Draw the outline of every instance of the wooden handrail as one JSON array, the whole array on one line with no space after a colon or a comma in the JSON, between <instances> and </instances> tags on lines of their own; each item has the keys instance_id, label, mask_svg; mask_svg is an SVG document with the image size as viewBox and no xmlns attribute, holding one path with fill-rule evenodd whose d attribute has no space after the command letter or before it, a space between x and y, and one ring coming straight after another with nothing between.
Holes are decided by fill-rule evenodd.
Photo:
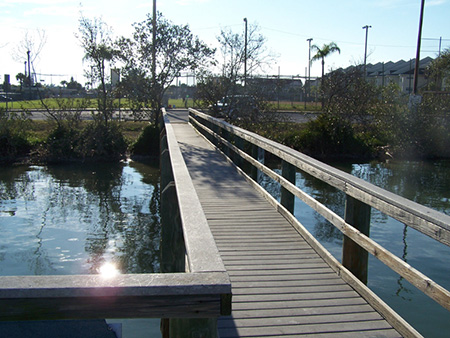
<instances>
[{"instance_id":1,"label":"wooden handrail","mask_svg":"<svg viewBox=\"0 0 450 338\"><path fill-rule=\"evenodd\" d=\"M347 174L289 148L227 123L191 109L191 123L201 129L232 150L259 170L274 180L291 193L299 198L316 211L336 227L344 234L418 288L445 308L450 311L450 292L408 264L356 229L331 210L308 195L289 181L246 153L211 129L202 124L199 119L206 121L231 133L277 156L283 160L333 186L351 196L381 211L445 244L449 245L450 231L450 217L446 215L386 191L351 175Z\"/></svg>"},{"instance_id":2,"label":"wooden handrail","mask_svg":"<svg viewBox=\"0 0 450 338\"><path fill-rule=\"evenodd\" d=\"M442 243L450 246L450 216L444 214L432 209L387 191L363 180L353 176L285 146L238 127L234 126L205 114L190 109L191 113L195 112L195 115L275 155L281 159L293 165L300 170L309 174L384 213Z\"/></svg>"},{"instance_id":3,"label":"wooden handrail","mask_svg":"<svg viewBox=\"0 0 450 338\"><path fill-rule=\"evenodd\" d=\"M35 320L80 319L129 318L145 318L178 317L182 318L217 317L221 314L222 295L230 292L229 278L226 273L213 273L149 274L128 274L107 278L97 275L34 276L12 276L0 277L0 320Z\"/></svg>"}]
</instances>

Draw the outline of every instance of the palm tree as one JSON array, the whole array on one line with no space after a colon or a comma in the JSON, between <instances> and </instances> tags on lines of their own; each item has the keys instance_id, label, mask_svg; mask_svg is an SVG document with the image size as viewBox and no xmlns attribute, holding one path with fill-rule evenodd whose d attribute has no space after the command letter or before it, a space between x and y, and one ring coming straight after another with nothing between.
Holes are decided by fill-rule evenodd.
<instances>
[{"instance_id":1,"label":"palm tree","mask_svg":"<svg viewBox=\"0 0 450 338\"><path fill-rule=\"evenodd\" d=\"M312 62L321 59L322 61L322 79L323 81L324 73L325 57L326 57L330 54L336 51L340 53L340 48L334 42L330 42L332 43L322 45L322 48L316 45L312 45L311 48L315 49L316 53L311 60Z\"/></svg>"},{"instance_id":2,"label":"palm tree","mask_svg":"<svg viewBox=\"0 0 450 338\"><path fill-rule=\"evenodd\" d=\"M321 87L323 88L324 79L325 57L336 51L340 54L340 49L337 45L336 43L332 42L328 44L324 44L321 48L317 45L313 45L310 47L316 50L316 54L313 56L311 60L312 62L321 59L322 61L322 70ZM322 97L322 109L324 105L324 100Z\"/></svg>"}]
</instances>

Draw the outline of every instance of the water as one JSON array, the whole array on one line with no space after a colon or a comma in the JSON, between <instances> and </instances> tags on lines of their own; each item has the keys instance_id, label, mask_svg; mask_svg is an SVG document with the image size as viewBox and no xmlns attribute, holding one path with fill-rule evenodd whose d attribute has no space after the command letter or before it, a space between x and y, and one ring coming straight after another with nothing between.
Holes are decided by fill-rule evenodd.
<instances>
[{"instance_id":1,"label":"water","mask_svg":"<svg viewBox=\"0 0 450 338\"><path fill-rule=\"evenodd\" d=\"M160 217L159 212L159 171L156 166L132 162L119 164L105 164L2 167L0 173L0 275L51 275L94 274L99 272L99 268L106 262L114 263L121 273L144 273L159 272Z\"/></svg>"},{"instance_id":2,"label":"water","mask_svg":"<svg viewBox=\"0 0 450 338\"><path fill-rule=\"evenodd\" d=\"M450 214L450 161L438 161L436 162L407 162L342 164L338 162L332 165L394 193L435 209L446 214ZM368 286L389 305L426 337L448 337L450 330L450 313L369 254L369 267ZM448 290L450 290L450 248L387 216L372 208L370 237L387 249L423 273ZM341 262L343 237L341 232L301 201L296 199L295 214L302 224ZM306 174L297 172L296 185L342 217L344 216L345 194ZM279 199L281 190L277 184L266 179L266 185L271 193Z\"/></svg>"}]
</instances>

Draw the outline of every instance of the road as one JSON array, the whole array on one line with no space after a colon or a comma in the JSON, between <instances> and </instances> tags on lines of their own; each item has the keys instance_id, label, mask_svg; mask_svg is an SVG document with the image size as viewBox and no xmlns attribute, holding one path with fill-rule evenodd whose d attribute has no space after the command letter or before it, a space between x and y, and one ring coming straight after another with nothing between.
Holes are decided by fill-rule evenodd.
<instances>
[{"instance_id":1,"label":"road","mask_svg":"<svg viewBox=\"0 0 450 338\"><path fill-rule=\"evenodd\" d=\"M281 120L285 120L289 122L304 123L316 118L321 113L315 112L302 112L285 111L276 113L281 117ZM45 120L48 118L46 110L31 110L31 120ZM114 112L114 119L118 119L120 118L128 120L134 120L130 116L130 111L125 110ZM85 110L81 112L81 120L92 120L92 110ZM173 111L172 109L167 111Z\"/></svg>"}]
</instances>

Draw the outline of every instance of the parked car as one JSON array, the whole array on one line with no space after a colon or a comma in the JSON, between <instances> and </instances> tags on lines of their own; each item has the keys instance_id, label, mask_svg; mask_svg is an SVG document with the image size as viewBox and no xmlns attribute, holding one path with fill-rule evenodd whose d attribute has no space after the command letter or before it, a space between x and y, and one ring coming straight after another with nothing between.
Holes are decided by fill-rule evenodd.
<instances>
[{"instance_id":1,"label":"parked car","mask_svg":"<svg viewBox=\"0 0 450 338\"><path fill-rule=\"evenodd\" d=\"M3 102L7 102L12 101L12 98L5 95L0 95L0 101Z\"/></svg>"},{"instance_id":2,"label":"parked car","mask_svg":"<svg viewBox=\"0 0 450 338\"><path fill-rule=\"evenodd\" d=\"M233 120L243 116L240 115L249 115L255 113L259 111L256 98L250 95L233 95L224 97L220 100L214 105L209 107L211 111L212 110L216 112L218 117L229 118L227 119Z\"/></svg>"}]
</instances>

